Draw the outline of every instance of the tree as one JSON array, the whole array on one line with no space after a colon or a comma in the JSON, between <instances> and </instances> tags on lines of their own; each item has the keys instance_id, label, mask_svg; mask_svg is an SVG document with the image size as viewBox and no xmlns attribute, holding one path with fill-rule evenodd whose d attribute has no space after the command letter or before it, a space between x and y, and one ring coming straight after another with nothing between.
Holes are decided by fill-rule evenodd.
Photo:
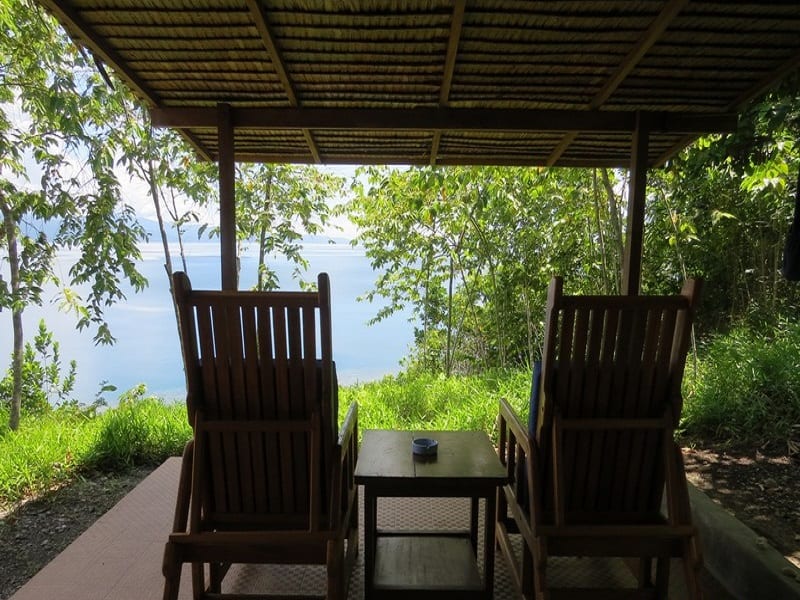
<instances>
[{"instance_id":1,"label":"tree","mask_svg":"<svg viewBox=\"0 0 800 600\"><path fill-rule=\"evenodd\" d=\"M304 234L319 235L329 221L330 213L328 200L341 194L344 182L342 178L323 173L314 167L274 164L242 164L237 168L236 211L237 235L240 247L248 241L255 241L258 249L257 290L269 290L278 287L277 273L266 264L268 256L279 253L295 265L294 276L298 277L307 267L307 262L302 255L302 239Z\"/></svg>"},{"instance_id":2,"label":"tree","mask_svg":"<svg viewBox=\"0 0 800 600\"><path fill-rule=\"evenodd\" d=\"M120 104L119 95L102 80L87 55L78 52L47 14L36 4L23 0L4 0L0 5L0 21L5 33L0 39L0 191L0 211L3 237L0 245L7 253L9 279L0 285L0 307L10 309L13 330L11 428L18 428L21 402L24 337L22 317L26 306L42 303L43 286L50 281L62 288L62 306L75 312L79 329L94 327L96 343L110 343L114 340L103 318L103 308L124 297L120 281L126 278L136 290L146 283L134 266L139 254L136 244L144 235L131 208L121 202L119 184L114 171L114 150L110 142ZM71 265L66 281L60 278L53 266L57 249L77 249L79 258ZM41 176L38 186L29 181L29 173L39 170ZM83 286L83 293L71 286Z\"/></svg>"},{"instance_id":3,"label":"tree","mask_svg":"<svg viewBox=\"0 0 800 600\"><path fill-rule=\"evenodd\" d=\"M188 272L184 242L185 228L188 223L201 223L198 207L214 202L217 192L218 169L215 163L197 160L186 142L173 130L153 128L147 110L129 93L124 101L125 126L117 131L116 142L120 152L119 163L126 167L129 176L144 182L155 212L165 261L165 269L168 279L175 270L168 238L168 228L175 228L178 244L178 254L183 272Z\"/></svg>"},{"instance_id":4,"label":"tree","mask_svg":"<svg viewBox=\"0 0 800 600\"><path fill-rule=\"evenodd\" d=\"M547 285L552 274L563 274L577 291L611 291L618 285L621 260L621 216L613 173L584 170L481 167L415 168L404 170L373 167L365 169L345 210L362 231L356 242L364 245L375 269L381 272L373 290L364 297L370 301L380 296L390 300L376 315L376 321L407 305L412 306L421 326L416 330L417 366L447 373L527 363L538 357L542 331L541 317Z\"/></svg>"},{"instance_id":5,"label":"tree","mask_svg":"<svg viewBox=\"0 0 800 600\"><path fill-rule=\"evenodd\" d=\"M781 255L794 204L793 200L800 160L800 78L796 76L749 106L741 115L737 131L725 136L709 136L683 151L666 169L653 171L650 182L643 275L645 289L664 292L680 285L680 280L688 275L703 276L705 283L698 322L705 331L724 329L743 319L755 325L771 327L786 317L795 318L800 292L797 286L785 281L780 272Z\"/></svg>"}]
</instances>

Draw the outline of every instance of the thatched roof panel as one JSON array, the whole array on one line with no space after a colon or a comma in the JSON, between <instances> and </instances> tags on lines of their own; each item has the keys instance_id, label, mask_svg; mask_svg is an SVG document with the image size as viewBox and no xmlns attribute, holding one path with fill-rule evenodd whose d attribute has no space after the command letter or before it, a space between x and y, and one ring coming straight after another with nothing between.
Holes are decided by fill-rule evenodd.
<instances>
[{"instance_id":1,"label":"thatched roof panel","mask_svg":"<svg viewBox=\"0 0 800 600\"><path fill-rule=\"evenodd\" d=\"M204 157L218 153L213 108L228 102L246 127L234 128L236 155L269 160L344 162L534 164L628 164L637 112L666 125L651 132L648 161L656 165L702 132L720 131L731 126L726 116L800 66L800 6L796 1L730 2L691 0L553 0L545 2L504 0L42 0L75 38L112 67L160 115L161 123L181 128ZM294 108L291 129L252 112ZM626 131L619 131L620 113L630 114ZM432 116L424 111L442 108L454 111Z\"/></svg>"}]
</instances>

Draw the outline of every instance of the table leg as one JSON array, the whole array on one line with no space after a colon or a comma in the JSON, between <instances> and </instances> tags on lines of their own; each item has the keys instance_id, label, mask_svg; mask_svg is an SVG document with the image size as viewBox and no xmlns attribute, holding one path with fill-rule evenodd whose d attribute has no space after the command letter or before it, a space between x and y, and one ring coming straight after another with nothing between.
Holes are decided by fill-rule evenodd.
<instances>
[{"instance_id":1,"label":"table leg","mask_svg":"<svg viewBox=\"0 0 800 600\"><path fill-rule=\"evenodd\" d=\"M489 493L485 500L485 516L484 539L484 573L485 577L484 588L487 600L493 598L493 586L495 563L495 540L496 512L496 493Z\"/></svg>"},{"instance_id":2,"label":"table leg","mask_svg":"<svg viewBox=\"0 0 800 600\"><path fill-rule=\"evenodd\" d=\"M478 532L479 510L479 505L480 497L472 497L471 500L470 525L470 541L473 549L473 553L477 558L478 544Z\"/></svg>"},{"instance_id":3,"label":"table leg","mask_svg":"<svg viewBox=\"0 0 800 600\"><path fill-rule=\"evenodd\" d=\"M376 527L377 505L377 498L368 485L364 487L364 505L365 509L364 528L364 562L365 570L364 593L365 600L369 600L373 595L376 542Z\"/></svg>"}]
</instances>

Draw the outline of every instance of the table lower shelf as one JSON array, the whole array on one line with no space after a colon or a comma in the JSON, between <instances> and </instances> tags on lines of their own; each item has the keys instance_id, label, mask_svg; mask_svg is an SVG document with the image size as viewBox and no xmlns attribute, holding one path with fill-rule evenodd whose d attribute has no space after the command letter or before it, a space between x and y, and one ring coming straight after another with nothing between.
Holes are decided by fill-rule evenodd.
<instances>
[{"instance_id":1,"label":"table lower shelf","mask_svg":"<svg viewBox=\"0 0 800 600\"><path fill-rule=\"evenodd\" d=\"M399 590L414 591L444 591L469 592L482 590L483 586L473 549L468 539L452 537L424 536L391 536L378 537L375 562L374 589L385 591Z\"/></svg>"}]
</instances>

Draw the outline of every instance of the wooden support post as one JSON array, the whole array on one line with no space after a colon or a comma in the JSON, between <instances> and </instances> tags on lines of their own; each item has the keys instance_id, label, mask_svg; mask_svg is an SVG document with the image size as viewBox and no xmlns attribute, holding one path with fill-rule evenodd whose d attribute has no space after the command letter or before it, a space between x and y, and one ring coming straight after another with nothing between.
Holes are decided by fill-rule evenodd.
<instances>
[{"instance_id":1,"label":"wooden support post","mask_svg":"<svg viewBox=\"0 0 800 600\"><path fill-rule=\"evenodd\" d=\"M637 113L636 128L633 134L628 201L626 242L622 278L622 293L628 295L638 295L640 286L646 193L646 181L647 175L650 126L649 119L641 113Z\"/></svg>"},{"instance_id":2,"label":"wooden support post","mask_svg":"<svg viewBox=\"0 0 800 600\"><path fill-rule=\"evenodd\" d=\"M233 123L230 104L218 104L218 144L220 215L221 275L221 286L223 290L236 290L238 286L238 275L236 249L235 192L235 171Z\"/></svg>"}]
</instances>

